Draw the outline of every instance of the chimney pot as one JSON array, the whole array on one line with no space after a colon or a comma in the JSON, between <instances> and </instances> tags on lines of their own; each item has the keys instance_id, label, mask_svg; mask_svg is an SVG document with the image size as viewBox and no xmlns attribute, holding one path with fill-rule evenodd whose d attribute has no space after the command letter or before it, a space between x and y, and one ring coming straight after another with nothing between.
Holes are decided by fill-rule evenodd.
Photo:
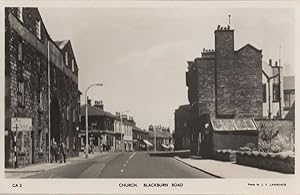
<instances>
[{"instance_id":1,"label":"chimney pot","mask_svg":"<svg viewBox=\"0 0 300 195\"><path fill-rule=\"evenodd\" d=\"M91 105L91 98L90 100L88 96L87 99L87 104L90 105Z\"/></svg>"},{"instance_id":2,"label":"chimney pot","mask_svg":"<svg viewBox=\"0 0 300 195\"><path fill-rule=\"evenodd\" d=\"M269 59L269 65L272 66L272 59Z\"/></svg>"}]
</instances>

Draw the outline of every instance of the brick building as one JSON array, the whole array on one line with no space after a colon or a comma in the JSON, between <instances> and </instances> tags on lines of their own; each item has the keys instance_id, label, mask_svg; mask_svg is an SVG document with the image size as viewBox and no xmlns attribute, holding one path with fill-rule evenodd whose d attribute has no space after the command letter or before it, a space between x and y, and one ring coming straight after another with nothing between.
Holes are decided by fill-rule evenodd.
<instances>
[{"instance_id":1,"label":"brick building","mask_svg":"<svg viewBox=\"0 0 300 195\"><path fill-rule=\"evenodd\" d=\"M206 139L210 139L212 134L206 133L206 129L213 129L209 127L211 118L223 119L254 118L263 118L263 112L262 62L262 51L249 44L247 44L236 51L234 47L234 30L230 29L230 26L222 27L219 25L215 31L215 49L203 49L202 56L194 60L188 62L188 70L186 73L186 84L188 88L188 97L193 115L189 125L192 127L191 138L191 145L192 153L199 152L199 142L206 143Z\"/></svg>"},{"instance_id":2,"label":"brick building","mask_svg":"<svg viewBox=\"0 0 300 195\"><path fill-rule=\"evenodd\" d=\"M192 128L190 125L191 123L192 113L190 105L181 105L183 106L179 106L179 108L175 110L175 150L190 149L191 135Z\"/></svg>"},{"instance_id":3,"label":"brick building","mask_svg":"<svg viewBox=\"0 0 300 195\"><path fill-rule=\"evenodd\" d=\"M93 144L95 147L95 151L100 151L100 145L102 148L103 144L105 147L101 149L107 150L111 149L112 150L116 149L115 148L115 142L114 123L115 119L116 121L116 116L111 113L104 110L104 106L102 102L103 101L95 101L95 103L92 107L91 102L91 100L88 100L88 121L89 145ZM86 130L85 132L86 126L85 127L86 106L82 104L81 109L81 122L80 141L80 145L82 149L83 149L86 143Z\"/></svg>"},{"instance_id":4,"label":"brick building","mask_svg":"<svg viewBox=\"0 0 300 195\"><path fill-rule=\"evenodd\" d=\"M161 151L170 150L173 145L173 137L171 133L170 134L170 129L162 126L160 125L154 125L156 126L150 125L149 130L149 140L152 145L154 146L149 149L155 149L155 147L157 151ZM155 143L156 140L156 145Z\"/></svg>"},{"instance_id":5,"label":"brick building","mask_svg":"<svg viewBox=\"0 0 300 195\"><path fill-rule=\"evenodd\" d=\"M48 86L50 85L50 96L51 100L50 111L50 137L58 142L65 142L67 149L67 156L78 155L77 138L78 140L77 132L79 124L79 113L80 93L78 90L78 68L70 41L64 41L63 45L52 40L46 29L41 16L37 8L10 7L5 9L5 166L10 167L17 161L19 166L34 163L44 162L48 160L49 150L49 99ZM48 81L48 65L50 65L50 83Z\"/></svg>"},{"instance_id":6,"label":"brick building","mask_svg":"<svg viewBox=\"0 0 300 195\"><path fill-rule=\"evenodd\" d=\"M154 146L148 141L149 139L149 131L144 130L139 128L140 127L135 126L134 125L132 129L133 135L133 150L136 151L143 151L147 150L152 146Z\"/></svg>"}]
</instances>

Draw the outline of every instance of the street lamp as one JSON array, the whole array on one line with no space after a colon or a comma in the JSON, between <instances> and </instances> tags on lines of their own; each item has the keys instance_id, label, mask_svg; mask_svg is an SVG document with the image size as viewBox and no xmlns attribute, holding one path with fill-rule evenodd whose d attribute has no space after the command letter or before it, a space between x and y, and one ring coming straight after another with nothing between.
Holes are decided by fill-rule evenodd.
<instances>
[{"instance_id":1,"label":"street lamp","mask_svg":"<svg viewBox=\"0 0 300 195\"><path fill-rule=\"evenodd\" d=\"M103 86L103 84L101 83L94 83L96 84L91 84L90 87L89 85L85 91L85 99L86 113L85 117L86 123L85 122L86 126L86 149L85 154L86 152L86 158L88 158L88 112L87 97L87 93L89 89L95 86Z\"/></svg>"},{"instance_id":2,"label":"street lamp","mask_svg":"<svg viewBox=\"0 0 300 195\"><path fill-rule=\"evenodd\" d=\"M129 110L124 110L126 111L122 111L120 114L121 125L120 123L121 127L121 140L122 148L122 152L124 152L124 139L125 131L123 136L122 137L123 128L122 121L123 123L122 118L123 113L127 113L131 111Z\"/></svg>"}]
</instances>

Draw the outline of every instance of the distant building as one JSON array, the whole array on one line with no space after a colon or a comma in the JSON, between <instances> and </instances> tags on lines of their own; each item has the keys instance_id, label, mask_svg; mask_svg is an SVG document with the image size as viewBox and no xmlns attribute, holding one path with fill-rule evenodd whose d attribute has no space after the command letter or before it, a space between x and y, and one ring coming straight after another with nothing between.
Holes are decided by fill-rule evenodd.
<instances>
[{"instance_id":1,"label":"distant building","mask_svg":"<svg viewBox=\"0 0 300 195\"><path fill-rule=\"evenodd\" d=\"M78 67L72 46L70 41L57 42L53 41L48 33L41 16L37 8L23 7L7 7L5 10L5 167L11 167L16 161L19 166L35 163L40 163L49 161L49 137L59 143L64 142L67 148L67 156L73 156L78 155L78 140L79 118L80 94L78 87ZM48 76L48 66L50 63L50 80ZM50 126L49 123L49 100L50 102ZM50 101L48 90L50 85Z\"/></svg>"},{"instance_id":2,"label":"distant building","mask_svg":"<svg viewBox=\"0 0 300 195\"><path fill-rule=\"evenodd\" d=\"M191 143L191 137L192 127L191 127L192 113L191 106L189 105L181 105L183 106L179 106L179 108L175 110L175 150L190 149Z\"/></svg>"},{"instance_id":3,"label":"distant building","mask_svg":"<svg viewBox=\"0 0 300 195\"><path fill-rule=\"evenodd\" d=\"M149 140L149 131L144 130L139 128L140 127L134 126L132 130L133 132L133 147L134 151L144 151L149 150L149 148L153 146L148 140Z\"/></svg>"},{"instance_id":4,"label":"distant building","mask_svg":"<svg viewBox=\"0 0 300 195\"><path fill-rule=\"evenodd\" d=\"M95 101L95 103L92 107L91 100L88 100L88 129L89 145L94 145L96 151L100 151L100 147L102 147L101 149L105 151L109 150L114 151L115 147L115 142L114 121L116 120L116 116L104 110L104 107L102 101ZM81 108L81 128L79 136L80 138L80 144L83 151L86 144L85 117L86 107L84 104Z\"/></svg>"},{"instance_id":5,"label":"distant building","mask_svg":"<svg viewBox=\"0 0 300 195\"><path fill-rule=\"evenodd\" d=\"M293 76L287 76L283 77L283 83L284 103L284 111L289 111L291 109L295 102L295 77Z\"/></svg>"},{"instance_id":6,"label":"distant building","mask_svg":"<svg viewBox=\"0 0 300 195\"><path fill-rule=\"evenodd\" d=\"M170 150L171 148L170 149L171 143L173 146L172 134L170 133L170 129L165 127L159 126L155 126L151 125L149 128L149 140L153 147L152 149L155 149L155 146L156 145L156 148L157 151L161 151ZM156 144L155 141L156 139Z\"/></svg>"}]
</instances>

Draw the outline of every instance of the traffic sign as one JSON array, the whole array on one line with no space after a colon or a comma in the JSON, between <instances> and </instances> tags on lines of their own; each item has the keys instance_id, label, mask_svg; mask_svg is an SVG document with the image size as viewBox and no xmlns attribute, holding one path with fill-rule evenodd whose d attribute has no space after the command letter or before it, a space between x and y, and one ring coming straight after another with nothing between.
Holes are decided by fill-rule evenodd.
<instances>
[{"instance_id":1,"label":"traffic sign","mask_svg":"<svg viewBox=\"0 0 300 195\"><path fill-rule=\"evenodd\" d=\"M14 131L31 131L32 129L32 119L30 118L11 118L11 130Z\"/></svg>"}]
</instances>

